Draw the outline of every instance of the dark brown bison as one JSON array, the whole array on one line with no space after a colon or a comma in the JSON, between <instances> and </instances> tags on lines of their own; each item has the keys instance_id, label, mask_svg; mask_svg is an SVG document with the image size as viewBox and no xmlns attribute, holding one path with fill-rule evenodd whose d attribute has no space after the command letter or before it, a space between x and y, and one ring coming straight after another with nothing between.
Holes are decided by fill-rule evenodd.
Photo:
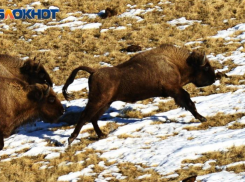
<instances>
[{"instance_id":1,"label":"dark brown bison","mask_svg":"<svg viewBox=\"0 0 245 182\"><path fill-rule=\"evenodd\" d=\"M0 77L0 96L1 94L0 103L0 149L4 148L4 142L3 138L10 136L13 131L22 124L27 121L34 120L39 118L46 122L53 122L57 121L59 117L64 113L64 109L61 103L52 89L48 85L44 84L36 84L30 85L25 82L18 80L20 79L8 78Z\"/></svg>"},{"instance_id":2,"label":"dark brown bison","mask_svg":"<svg viewBox=\"0 0 245 182\"><path fill-rule=\"evenodd\" d=\"M42 64L39 63L41 62L36 62L35 60L29 59L25 61L21 60L18 58L8 55L4 54L0 54L0 76L11 78L17 78L30 84L39 83L44 84L42 83L47 83L51 86L53 86L53 83L49 75Z\"/></svg>"},{"instance_id":3,"label":"dark brown bison","mask_svg":"<svg viewBox=\"0 0 245 182\"><path fill-rule=\"evenodd\" d=\"M195 182L197 177L197 175L193 176L187 178L182 181L183 182Z\"/></svg>"},{"instance_id":4,"label":"dark brown bison","mask_svg":"<svg viewBox=\"0 0 245 182\"><path fill-rule=\"evenodd\" d=\"M103 19L104 19L108 17L111 17L117 15L117 13L115 9L107 8L106 7L105 13L103 13L99 16Z\"/></svg>"},{"instance_id":5,"label":"dark brown bison","mask_svg":"<svg viewBox=\"0 0 245 182\"><path fill-rule=\"evenodd\" d=\"M130 52L137 52L142 50L142 47L138 45L131 45L126 48L121 49L120 51L124 51L123 52L125 51Z\"/></svg>"},{"instance_id":6,"label":"dark brown bison","mask_svg":"<svg viewBox=\"0 0 245 182\"><path fill-rule=\"evenodd\" d=\"M205 55L196 51L190 53L187 49L179 48L171 45L165 44L157 48L137 54L127 61L114 67L108 67L97 69L81 66L73 70L66 82L63 88L63 94L66 99L68 99L67 88L73 81L78 71L83 70L88 72L91 74L89 78L89 96L87 105L80 118L73 133L71 135L69 139L69 144L76 138L85 122L91 121L98 136L102 138L103 134L99 128L97 122L100 116L105 112L112 102L118 100L128 102L133 102L153 97L173 97L176 103L192 113L194 117L202 122L206 121L206 118L200 115L197 111L194 103L190 100L190 95L181 87L189 83L193 83L198 87L206 86L215 82L215 72Z\"/></svg>"}]
</instances>

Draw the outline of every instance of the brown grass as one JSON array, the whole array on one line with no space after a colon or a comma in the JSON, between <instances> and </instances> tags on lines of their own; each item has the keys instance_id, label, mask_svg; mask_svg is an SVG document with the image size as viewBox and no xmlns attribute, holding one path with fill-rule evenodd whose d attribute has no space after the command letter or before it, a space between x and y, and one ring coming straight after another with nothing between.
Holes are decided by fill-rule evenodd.
<instances>
[{"instance_id":1,"label":"brown grass","mask_svg":"<svg viewBox=\"0 0 245 182\"><path fill-rule=\"evenodd\" d=\"M60 7L60 11L57 15L57 22L67 17L67 13L74 13L78 11L85 13L97 13L109 7L115 8L118 14L122 14L128 9L127 4L137 4L137 8L143 9L155 7L157 5L163 9L162 13L156 10L139 16L145 20L138 23L134 18L120 18L116 16L107 19L83 17L82 21L103 23L100 29L83 30L79 29L71 31L69 27L62 28L50 28L42 32L37 33L27 27L37 23L42 23L47 24L50 20L41 21L39 20L26 20L30 25L24 24L22 20L4 20L3 22L10 26L9 30L0 29L4 33L0 35L0 53L7 53L11 55L23 57L29 56L30 58L37 57L46 68L56 85L60 85L64 84L70 73L74 68L80 65L89 66L96 68L101 67L100 62L105 62L114 65L121 63L129 59L133 54L129 55L119 50L133 44L141 45L144 51L147 48L156 47L163 43L172 43L179 46L184 46L187 42L200 40L204 43L196 43L185 46L190 49L197 48L209 54L224 54L228 56L235 50L241 46L245 46L240 43L226 44L228 42L222 38L215 39L210 36L216 35L218 30L224 30L245 21L244 8L245 4L241 1L225 0L227 1L215 0L206 1L196 0L192 1L180 0L171 0L171 4L158 4L160 0L146 0L138 1L128 0L122 1L118 0L112 1L103 0L85 1L62 0L50 2L41 0L41 5L34 8L47 8L52 5ZM74 152L82 150L89 144L95 141L90 139L97 136L92 129L90 132L90 138L83 139L80 144L74 145L58 158L49 161L48 167L54 166L49 169L38 170L42 164L36 162L44 161L45 156L29 157L14 159L9 162L1 162L0 165L1 170L0 177L2 181L56 181L58 176L66 174L73 171L81 170L90 164L94 164L97 175L102 169L96 164L101 160L105 161L106 165L111 165L106 161L98 157L95 153L99 151L86 151L74 156ZM142 181L179 181L193 174L202 174L215 171L214 166L208 171L203 171L196 167L185 170L181 169L178 173L181 175L177 178L169 179L161 179L161 176L152 170L142 171L136 168L134 164L129 163L119 164L120 172L128 178L120 181L136 181L135 178L144 174L151 174L151 177L141 180ZM190 84L185 87L192 97L197 96L237 91L237 87L227 87L227 85L237 86L245 83L244 76L232 76L228 78L222 78L220 81L220 86L211 86L203 88L196 88L194 85ZM218 159L217 165L229 164L235 161L245 160L242 153L243 148L235 147L226 153L215 153L205 154L201 161L206 161L210 159ZM186 129L193 130L206 129L210 127L219 126L224 126L230 122L242 117L243 113L238 113L231 115L225 115L220 113L213 117L209 117L207 122L203 123L199 126ZM144 115L138 111L128 111L125 117L130 117L141 118L153 115L159 112L165 112L169 110L177 108L173 100L165 103L159 103L159 110ZM189 20L201 20L201 23L195 23L184 30L179 30L176 26L172 26L166 22L181 17L185 17ZM26 0L19 1L13 0L7 4L0 1L0 5L2 9L21 7L34 1ZM222 64L216 61L211 62L214 67L220 69L228 66L228 72L236 67L232 60L228 60ZM118 31L112 30L102 33L99 30L111 27L126 26L128 29ZM87 90L74 92L74 99L81 98L87 98ZM112 122L102 129L107 134L117 128ZM75 162L71 166L58 167L58 164L64 161ZM234 129L243 128L243 124L235 123L228 129ZM84 176L80 177L81 181L94 181L94 177L88 177ZM88 73L82 71L78 73L77 77L89 77ZM241 171L244 166L239 166L236 168L231 168L227 170ZM147 104L153 102L152 98L142 101L142 104ZM85 160L85 164L77 164L76 162ZM50 49L45 52L40 52L39 49ZM242 33L241 31L233 35L233 38ZM59 93L58 97L62 100L64 100L63 96ZM59 67L59 71L53 71L54 67ZM80 18L81 14L78 13L73 15ZM7 158L10 156L2 156L1 159ZM53 146L54 145L51 141L49 145ZM11 30L14 28L18 29L15 31ZM70 125L63 128L70 128ZM26 41L31 38L31 42ZM99 55L99 57L94 57L94 55ZM111 181L117 181L115 178ZM198 162L198 160L191 162Z\"/></svg>"},{"instance_id":2,"label":"brown grass","mask_svg":"<svg viewBox=\"0 0 245 182\"><path fill-rule=\"evenodd\" d=\"M154 181L158 182L162 181L161 176L153 170L152 170L148 168L147 170L147 166L143 165L139 165L137 166L134 164L128 162L126 163L122 163L118 165L118 167L123 175L127 177L125 180L120 180L120 182L126 182L143 181ZM146 174L149 174L150 176L151 177L141 179L140 181L139 179L137 180L136 178Z\"/></svg>"},{"instance_id":3,"label":"brown grass","mask_svg":"<svg viewBox=\"0 0 245 182\"><path fill-rule=\"evenodd\" d=\"M190 131L193 130L203 130L207 129L211 127L224 126L233 121L235 121L241 118L245 115L244 113L226 114L222 113L219 113L214 116L210 117L207 117L207 122L204 122L197 126L193 126L183 128L186 129ZM233 130L235 127L235 125L233 125Z\"/></svg>"},{"instance_id":4,"label":"brown grass","mask_svg":"<svg viewBox=\"0 0 245 182\"><path fill-rule=\"evenodd\" d=\"M139 138L139 137L127 134L123 134L116 136L120 139L133 138Z\"/></svg>"},{"instance_id":5,"label":"brown grass","mask_svg":"<svg viewBox=\"0 0 245 182\"><path fill-rule=\"evenodd\" d=\"M235 123L228 127L228 129L241 129L245 128L245 124L240 123L236 122Z\"/></svg>"},{"instance_id":6,"label":"brown grass","mask_svg":"<svg viewBox=\"0 0 245 182\"><path fill-rule=\"evenodd\" d=\"M103 23L101 28L108 28L112 26L127 26L126 30L116 31L112 31L101 33L99 29L70 31L70 28L50 28L35 37L31 36L36 33L29 29L29 25L24 24L20 21L15 20L17 31L5 30L0 43L6 49L2 49L0 53L9 53L12 55L30 56L31 57L37 56L47 68L55 83L59 85L63 83L73 68L81 64L86 66L99 67L98 62L102 61L110 63L114 65L127 60L130 56L119 51L129 44L139 44L145 48L157 46L162 43L174 43L181 46L188 41L193 41L199 39L205 41L202 48L208 53L214 52L217 54L234 50L241 45L224 45L225 40L221 39L218 41L208 37L216 34L218 29L226 29L235 25L244 18L242 11L244 7L243 3L228 1L213 1L204 2L197 0L190 2L186 2L182 0L178 0L171 2L174 4L166 4L158 5L158 1L149 1L145 0L137 3L137 8L142 8L153 7L157 5L163 8L163 13L156 10L141 16L146 20L140 23L131 18L120 18L116 16L106 19L91 19L85 18L86 21ZM130 0L122 2L118 0L109 3L105 0L82 3L80 2L59 0L53 3L47 2L43 2L39 8L46 8L51 5L59 6L61 12L57 14L57 20L67 17L66 13L81 11L85 13L98 13L99 11L108 7L116 8L118 14L125 12L127 8L126 4L135 4ZM184 16L188 19L202 20L202 24L198 23L188 27L184 32L165 22ZM16 3L18 7L32 2L28 0ZM38 20L26 20L32 24L43 21ZM25 41L18 39L22 36L25 40L32 39L31 44ZM52 73L52 70L55 66L59 66L60 70ZM44 48L51 50L44 53L37 51ZM87 73L81 72L77 77L88 76ZM109 56L102 56L106 52L110 52ZM153 5L143 6L149 2L153 3ZM190 49L197 45L188 45ZM102 55L96 59L93 55ZM14 20L7 20L4 22L9 23ZM225 23L222 22L225 19L229 20ZM49 19L43 22L49 23ZM128 26L129 22L133 26ZM230 21L231 18L237 18ZM120 40L124 41L118 42Z\"/></svg>"},{"instance_id":7,"label":"brown grass","mask_svg":"<svg viewBox=\"0 0 245 182\"><path fill-rule=\"evenodd\" d=\"M154 115L158 113L166 112L170 110L178 108L179 107L175 104L174 100L168 100L170 101L163 102L159 102L158 107L159 107L158 109L146 114L142 114L141 111L132 109L130 108L122 110L122 114L121 112L120 117L131 118L137 118L141 119L145 117L149 117ZM151 102L152 100L147 99L147 100L140 101L139 103L143 103L142 104Z\"/></svg>"},{"instance_id":8,"label":"brown grass","mask_svg":"<svg viewBox=\"0 0 245 182\"><path fill-rule=\"evenodd\" d=\"M202 154L202 156L197 159L193 160L187 159L182 161L182 165L183 164L181 169L175 171L179 176L169 181L179 181L191 176L195 175L199 176L212 173L219 172L223 170L222 168L217 168L216 166L222 167L223 166L224 167L229 164L236 162L244 161L245 159L244 151L245 147L241 146L237 147L233 146L226 151L225 152L221 151L211 152ZM235 173L239 173L244 171L244 165L235 165L231 167L228 167L224 170L230 171L234 171ZM202 166L195 166L195 164L203 164L208 161L209 161L210 168L204 170ZM211 161L209 160L215 160L215 162Z\"/></svg>"},{"instance_id":9,"label":"brown grass","mask_svg":"<svg viewBox=\"0 0 245 182\"><path fill-rule=\"evenodd\" d=\"M84 140L80 143L68 148L65 153L61 153L60 157L54 159L48 160L45 159L45 155L41 155L33 157L24 157L12 160L8 162L1 162L0 165L1 171L0 176L2 181L57 181L58 177L62 175L65 175L73 171L74 172L79 171L83 169L92 164L95 165L93 171L98 174L104 169L97 164L101 161L107 161L102 159L98 156L99 151L87 150L75 155L76 152L83 150L84 147L93 142L93 140L83 139ZM89 179L89 181L93 181L96 177L88 176L80 176L81 180L84 179ZM43 165L40 161L48 162L47 167L41 170L39 168ZM71 162L71 165L58 165L65 161L66 163ZM77 163L80 161L85 161L82 163ZM108 165L111 164L107 162Z\"/></svg>"}]
</instances>

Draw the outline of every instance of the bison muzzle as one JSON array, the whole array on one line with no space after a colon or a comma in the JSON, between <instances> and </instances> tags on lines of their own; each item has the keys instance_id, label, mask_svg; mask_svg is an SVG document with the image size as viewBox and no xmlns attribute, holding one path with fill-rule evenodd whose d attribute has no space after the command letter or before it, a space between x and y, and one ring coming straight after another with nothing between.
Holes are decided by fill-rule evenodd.
<instances>
[{"instance_id":1,"label":"bison muzzle","mask_svg":"<svg viewBox=\"0 0 245 182\"><path fill-rule=\"evenodd\" d=\"M66 82L63 88L63 94L66 99L68 99L67 88L73 81L78 71L83 70L88 72L91 74L89 78L89 89L88 102L78 122L74 131L68 139L69 145L76 138L85 122L92 122L94 128L99 138L104 136L97 123L97 121L100 117L109 107L112 102L115 101L133 102L146 99L152 97L173 97L177 105L182 107L191 112L194 117L202 122L206 121L206 118L199 114L196 109L195 104L191 101L190 96L182 87L188 83L192 83L199 87L210 85L215 82L215 72L205 54L196 51L190 52L184 48L178 48L172 45L164 44L157 48L137 54L127 61L114 67L108 67L97 69L81 66L73 70Z\"/></svg>"}]
</instances>

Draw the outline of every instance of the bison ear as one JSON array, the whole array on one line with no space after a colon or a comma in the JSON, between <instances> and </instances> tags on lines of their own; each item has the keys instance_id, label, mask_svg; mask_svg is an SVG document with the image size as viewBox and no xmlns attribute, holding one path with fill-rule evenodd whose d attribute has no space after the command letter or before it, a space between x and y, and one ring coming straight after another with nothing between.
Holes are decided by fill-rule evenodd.
<instances>
[{"instance_id":1,"label":"bison ear","mask_svg":"<svg viewBox=\"0 0 245 182\"><path fill-rule=\"evenodd\" d=\"M38 71L40 67L40 59L39 62L38 62L36 67L36 71Z\"/></svg>"},{"instance_id":2,"label":"bison ear","mask_svg":"<svg viewBox=\"0 0 245 182\"><path fill-rule=\"evenodd\" d=\"M43 98L43 94L42 90L41 90L37 88L34 89L28 93L27 97L29 98L27 99L31 99L30 100L38 102L42 100Z\"/></svg>"},{"instance_id":3,"label":"bison ear","mask_svg":"<svg viewBox=\"0 0 245 182\"><path fill-rule=\"evenodd\" d=\"M206 53L202 54L196 51L193 51L189 56L186 61L187 61L187 64L192 67L200 67L205 65L206 63L206 58L205 54Z\"/></svg>"},{"instance_id":4,"label":"bison ear","mask_svg":"<svg viewBox=\"0 0 245 182\"><path fill-rule=\"evenodd\" d=\"M47 83L47 87L43 92L44 96L45 96L49 95L50 89L50 87Z\"/></svg>"}]
</instances>

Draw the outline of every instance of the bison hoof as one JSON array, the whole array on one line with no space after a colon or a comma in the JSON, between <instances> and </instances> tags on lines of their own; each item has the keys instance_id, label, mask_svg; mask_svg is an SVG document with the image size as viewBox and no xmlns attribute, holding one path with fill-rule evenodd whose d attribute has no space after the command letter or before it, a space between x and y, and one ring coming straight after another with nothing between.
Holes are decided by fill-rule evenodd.
<instances>
[{"instance_id":1,"label":"bison hoof","mask_svg":"<svg viewBox=\"0 0 245 182\"><path fill-rule=\"evenodd\" d=\"M199 120L202 122L206 122L208 120L204 117L201 117Z\"/></svg>"},{"instance_id":2,"label":"bison hoof","mask_svg":"<svg viewBox=\"0 0 245 182\"><path fill-rule=\"evenodd\" d=\"M69 145L73 142L75 138L69 137L68 140L68 145Z\"/></svg>"},{"instance_id":3,"label":"bison hoof","mask_svg":"<svg viewBox=\"0 0 245 182\"><path fill-rule=\"evenodd\" d=\"M97 137L100 139L103 139L107 137L107 135L103 133Z\"/></svg>"}]
</instances>

